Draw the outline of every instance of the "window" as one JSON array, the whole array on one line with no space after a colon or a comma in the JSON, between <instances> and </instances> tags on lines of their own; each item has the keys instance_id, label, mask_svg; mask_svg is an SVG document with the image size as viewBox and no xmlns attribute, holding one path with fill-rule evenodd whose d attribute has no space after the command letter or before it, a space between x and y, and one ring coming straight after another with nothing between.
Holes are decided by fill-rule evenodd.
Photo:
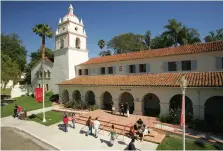
<instances>
[{"instance_id":1,"label":"window","mask_svg":"<svg viewBox=\"0 0 223 151\"><path fill-rule=\"evenodd\" d=\"M76 48L79 49L80 49L80 39L78 38L76 38Z\"/></svg>"},{"instance_id":2,"label":"window","mask_svg":"<svg viewBox=\"0 0 223 151\"><path fill-rule=\"evenodd\" d=\"M135 65L129 65L130 71L130 73L135 73L136 72Z\"/></svg>"},{"instance_id":3,"label":"window","mask_svg":"<svg viewBox=\"0 0 223 151\"><path fill-rule=\"evenodd\" d=\"M139 64L139 72L146 72L146 64Z\"/></svg>"},{"instance_id":4,"label":"window","mask_svg":"<svg viewBox=\"0 0 223 151\"><path fill-rule=\"evenodd\" d=\"M40 73L40 78L42 78L42 70Z\"/></svg>"},{"instance_id":5,"label":"window","mask_svg":"<svg viewBox=\"0 0 223 151\"><path fill-rule=\"evenodd\" d=\"M105 67L101 67L101 74L105 74Z\"/></svg>"},{"instance_id":6,"label":"window","mask_svg":"<svg viewBox=\"0 0 223 151\"><path fill-rule=\"evenodd\" d=\"M75 27L76 32L78 29L78 27Z\"/></svg>"},{"instance_id":7,"label":"window","mask_svg":"<svg viewBox=\"0 0 223 151\"><path fill-rule=\"evenodd\" d=\"M79 75L82 75L82 69L79 69Z\"/></svg>"},{"instance_id":8,"label":"window","mask_svg":"<svg viewBox=\"0 0 223 151\"><path fill-rule=\"evenodd\" d=\"M108 67L108 74L113 74L113 67Z\"/></svg>"},{"instance_id":9,"label":"window","mask_svg":"<svg viewBox=\"0 0 223 151\"><path fill-rule=\"evenodd\" d=\"M41 88L41 85L39 83L39 88Z\"/></svg>"},{"instance_id":10,"label":"window","mask_svg":"<svg viewBox=\"0 0 223 151\"><path fill-rule=\"evenodd\" d=\"M65 39L61 38L60 43L60 49L64 48L64 40Z\"/></svg>"},{"instance_id":11,"label":"window","mask_svg":"<svg viewBox=\"0 0 223 151\"><path fill-rule=\"evenodd\" d=\"M50 71L48 69L47 73L48 71L48 76L50 79Z\"/></svg>"},{"instance_id":12,"label":"window","mask_svg":"<svg viewBox=\"0 0 223 151\"><path fill-rule=\"evenodd\" d=\"M177 66L176 62L168 62L168 71L177 71Z\"/></svg>"},{"instance_id":13,"label":"window","mask_svg":"<svg viewBox=\"0 0 223 151\"><path fill-rule=\"evenodd\" d=\"M85 73L85 75L88 75L88 69L84 69Z\"/></svg>"},{"instance_id":14,"label":"window","mask_svg":"<svg viewBox=\"0 0 223 151\"><path fill-rule=\"evenodd\" d=\"M189 60L185 60L187 61L181 61L182 67L182 71L186 71L191 70L191 61Z\"/></svg>"},{"instance_id":15,"label":"window","mask_svg":"<svg viewBox=\"0 0 223 151\"><path fill-rule=\"evenodd\" d=\"M47 71L46 73L44 70L44 77L46 78Z\"/></svg>"}]
</instances>

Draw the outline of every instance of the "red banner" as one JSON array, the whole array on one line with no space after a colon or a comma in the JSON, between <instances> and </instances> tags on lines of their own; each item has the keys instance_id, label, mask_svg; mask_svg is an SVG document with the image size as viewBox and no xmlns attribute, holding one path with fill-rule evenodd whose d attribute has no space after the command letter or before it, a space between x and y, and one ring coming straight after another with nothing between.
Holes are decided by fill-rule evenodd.
<instances>
[{"instance_id":1,"label":"red banner","mask_svg":"<svg viewBox=\"0 0 223 151\"><path fill-rule=\"evenodd\" d=\"M184 114L185 108L185 99L183 94L182 97L182 106L181 115L180 124L182 127L185 121L184 120L185 112Z\"/></svg>"},{"instance_id":2,"label":"red banner","mask_svg":"<svg viewBox=\"0 0 223 151\"><path fill-rule=\"evenodd\" d=\"M43 100L43 89L41 88L35 88L35 96L36 102L42 102Z\"/></svg>"}]
</instances>

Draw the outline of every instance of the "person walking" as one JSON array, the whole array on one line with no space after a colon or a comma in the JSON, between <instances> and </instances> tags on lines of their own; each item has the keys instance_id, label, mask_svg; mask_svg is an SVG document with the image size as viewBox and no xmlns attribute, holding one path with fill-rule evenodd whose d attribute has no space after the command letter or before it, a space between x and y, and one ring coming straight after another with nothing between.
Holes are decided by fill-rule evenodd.
<instances>
[{"instance_id":1,"label":"person walking","mask_svg":"<svg viewBox=\"0 0 223 151\"><path fill-rule=\"evenodd\" d=\"M110 139L110 143L112 147L114 145L117 133L116 133L114 125L112 125L112 127L110 131L110 134L108 135L111 135Z\"/></svg>"},{"instance_id":2,"label":"person walking","mask_svg":"<svg viewBox=\"0 0 223 151\"><path fill-rule=\"evenodd\" d=\"M124 104L122 100L121 99L120 106L120 116L122 113L124 117Z\"/></svg>"},{"instance_id":3,"label":"person walking","mask_svg":"<svg viewBox=\"0 0 223 151\"><path fill-rule=\"evenodd\" d=\"M75 130L75 126L76 118L75 113L73 113L71 117L72 125L73 123L73 127Z\"/></svg>"},{"instance_id":4,"label":"person walking","mask_svg":"<svg viewBox=\"0 0 223 151\"><path fill-rule=\"evenodd\" d=\"M91 116L90 116L87 121L86 124L87 127L88 125L88 131L86 135L86 136L91 135L92 135L92 128L93 122L92 124Z\"/></svg>"},{"instance_id":5,"label":"person walking","mask_svg":"<svg viewBox=\"0 0 223 151\"><path fill-rule=\"evenodd\" d=\"M129 117L129 105L127 101L126 103L126 109L127 117Z\"/></svg>"},{"instance_id":6,"label":"person walking","mask_svg":"<svg viewBox=\"0 0 223 151\"><path fill-rule=\"evenodd\" d=\"M22 111L22 107L20 106L18 106L17 111L18 119L21 119L21 116L20 118Z\"/></svg>"},{"instance_id":7,"label":"person walking","mask_svg":"<svg viewBox=\"0 0 223 151\"><path fill-rule=\"evenodd\" d=\"M68 123L69 119L66 114L63 119L64 125L64 131L67 132L68 132Z\"/></svg>"},{"instance_id":8,"label":"person walking","mask_svg":"<svg viewBox=\"0 0 223 151\"><path fill-rule=\"evenodd\" d=\"M14 118L18 116L17 113L18 105L16 103L14 107L14 112L13 116Z\"/></svg>"},{"instance_id":9,"label":"person walking","mask_svg":"<svg viewBox=\"0 0 223 151\"><path fill-rule=\"evenodd\" d=\"M135 141L135 138L132 138L132 139L128 146L128 150L136 150L135 143L134 145Z\"/></svg>"},{"instance_id":10,"label":"person walking","mask_svg":"<svg viewBox=\"0 0 223 151\"><path fill-rule=\"evenodd\" d=\"M98 138L98 135L100 123L98 120L98 117L97 117L94 122L93 124L95 131L95 137Z\"/></svg>"},{"instance_id":11,"label":"person walking","mask_svg":"<svg viewBox=\"0 0 223 151\"><path fill-rule=\"evenodd\" d=\"M135 133L134 126L131 126L130 129L129 134L131 139L135 137Z\"/></svg>"}]
</instances>

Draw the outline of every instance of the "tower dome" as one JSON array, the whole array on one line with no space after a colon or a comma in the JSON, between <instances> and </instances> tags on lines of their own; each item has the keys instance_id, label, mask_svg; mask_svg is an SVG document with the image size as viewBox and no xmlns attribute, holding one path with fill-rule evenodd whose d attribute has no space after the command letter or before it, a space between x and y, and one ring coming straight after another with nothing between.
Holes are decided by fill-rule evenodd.
<instances>
[{"instance_id":1,"label":"tower dome","mask_svg":"<svg viewBox=\"0 0 223 151\"><path fill-rule=\"evenodd\" d=\"M70 5L68 9L68 14L64 16L62 21L64 22L68 20L79 24L80 23L78 18L73 14L73 8L71 4Z\"/></svg>"}]
</instances>

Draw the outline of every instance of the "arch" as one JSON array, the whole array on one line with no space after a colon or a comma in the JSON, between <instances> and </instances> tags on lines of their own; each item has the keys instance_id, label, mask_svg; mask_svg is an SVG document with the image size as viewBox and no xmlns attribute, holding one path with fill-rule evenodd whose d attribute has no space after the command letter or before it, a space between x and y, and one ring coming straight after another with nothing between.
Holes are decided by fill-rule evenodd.
<instances>
[{"instance_id":1,"label":"arch","mask_svg":"<svg viewBox=\"0 0 223 151\"><path fill-rule=\"evenodd\" d=\"M73 91L72 97L73 101L79 102L80 100L81 102L81 94L78 90L74 90L76 91Z\"/></svg>"},{"instance_id":2,"label":"arch","mask_svg":"<svg viewBox=\"0 0 223 151\"><path fill-rule=\"evenodd\" d=\"M106 92L102 93L101 100L102 108L105 110L111 110L111 104L113 104L112 96L108 91L104 91Z\"/></svg>"},{"instance_id":3,"label":"arch","mask_svg":"<svg viewBox=\"0 0 223 151\"><path fill-rule=\"evenodd\" d=\"M85 96L85 101L86 101L88 105L95 105L96 104L95 95L92 91L88 91Z\"/></svg>"},{"instance_id":4,"label":"arch","mask_svg":"<svg viewBox=\"0 0 223 151\"><path fill-rule=\"evenodd\" d=\"M176 94L178 95L174 95L171 99L169 103L169 112L171 117L174 117L175 122L178 123L180 122L180 119L182 107L182 94ZM193 104L189 97L185 96L185 102L186 118L185 116L186 123L190 122L193 118Z\"/></svg>"},{"instance_id":5,"label":"arch","mask_svg":"<svg viewBox=\"0 0 223 151\"><path fill-rule=\"evenodd\" d=\"M212 126L216 127L216 126L220 128L221 126L223 129L223 96L213 96L206 100L204 107L205 105L204 112L204 118L207 123L208 124Z\"/></svg>"},{"instance_id":6,"label":"arch","mask_svg":"<svg viewBox=\"0 0 223 151\"><path fill-rule=\"evenodd\" d=\"M158 97L154 94L153 93L150 93L146 94L143 98L142 107L143 115L147 116L158 117L160 113L160 101Z\"/></svg>"},{"instance_id":7,"label":"arch","mask_svg":"<svg viewBox=\"0 0 223 151\"><path fill-rule=\"evenodd\" d=\"M63 89L62 96L62 103L68 102L69 100L69 92L65 89L64 91Z\"/></svg>"},{"instance_id":8,"label":"arch","mask_svg":"<svg viewBox=\"0 0 223 151\"><path fill-rule=\"evenodd\" d=\"M80 49L80 38L76 38L76 48L79 49Z\"/></svg>"},{"instance_id":9,"label":"arch","mask_svg":"<svg viewBox=\"0 0 223 151\"><path fill-rule=\"evenodd\" d=\"M129 108L129 113L132 114L133 114L135 108L134 107L134 99L132 95L128 92L125 92L121 94L120 101L122 100L124 102L128 102Z\"/></svg>"}]
</instances>

